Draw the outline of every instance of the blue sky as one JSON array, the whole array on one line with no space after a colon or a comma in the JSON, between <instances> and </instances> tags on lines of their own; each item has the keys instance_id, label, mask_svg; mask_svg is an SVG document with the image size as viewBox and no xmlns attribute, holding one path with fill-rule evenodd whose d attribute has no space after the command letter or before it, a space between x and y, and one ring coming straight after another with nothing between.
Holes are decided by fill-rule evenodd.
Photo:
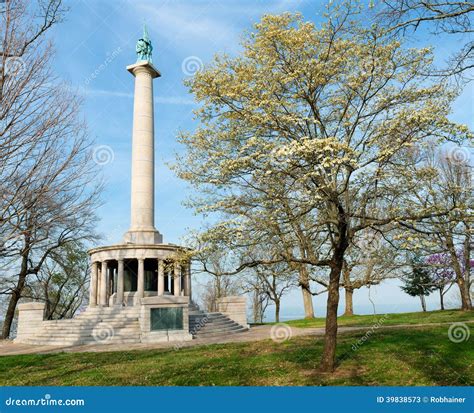
<instances>
[{"instance_id":1,"label":"blue sky","mask_svg":"<svg viewBox=\"0 0 474 413\"><path fill-rule=\"evenodd\" d=\"M164 235L165 242L178 243L190 228L198 228L203 220L182 204L191 193L190 188L174 176L166 164L173 161L175 153L182 150L175 141L178 130L192 130L195 126L192 116L194 104L183 83L194 62L207 64L215 53L236 54L239 50L239 40L245 30L250 30L263 14L298 10L306 18L320 23L325 1L276 0L272 1L238 0L191 0L69 0L70 10L64 22L56 27L52 34L56 47L55 70L73 89L78 89L84 98L83 113L97 148L103 145L111 148L113 159L102 167L107 184L103 197L104 205L98 212L101 219L98 230L106 236L104 244L118 243L129 224L130 166L133 99L133 78L124 67L135 62L135 42L141 36L143 23L146 22L153 45L153 63L162 72L162 77L155 80L156 208L155 225ZM418 300L402 294L394 281L370 290L370 298L375 302L377 311L399 311L418 310ZM473 85L455 103L453 118L472 127L473 101ZM283 316L296 317L302 314L300 295L297 290L283 301ZM453 40L438 37L436 48L440 61L451 54L456 44ZM355 295L355 312L370 312L372 307L368 299L368 289L363 289ZM316 311L321 315L325 306L325 294L315 298ZM416 39L411 39L412 44L427 44L422 32ZM434 296L428 302L428 307L435 308L438 299Z\"/></svg>"}]
</instances>

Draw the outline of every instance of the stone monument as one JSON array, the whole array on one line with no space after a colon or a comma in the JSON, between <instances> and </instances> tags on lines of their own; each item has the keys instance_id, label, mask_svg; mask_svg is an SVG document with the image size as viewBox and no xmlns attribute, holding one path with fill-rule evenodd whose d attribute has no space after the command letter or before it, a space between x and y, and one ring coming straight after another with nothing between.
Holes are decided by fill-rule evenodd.
<instances>
[{"instance_id":1,"label":"stone monument","mask_svg":"<svg viewBox=\"0 0 474 413\"><path fill-rule=\"evenodd\" d=\"M17 342L40 344L55 344L66 345L114 342L140 342L185 341L197 336L212 336L239 332L247 330L244 297L228 297L218 304L220 313L203 313L191 300L191 266L186 249L177 245L163 243L163 237L155 227L154 218L154 171L155 167L154 144L154 114L153 81L162 76L152 63L152 45L145 26L143 36L136 44L137 62L126 68L134 78L134 97L131 172L131 211L130 228L124 235L122 243L94 248L89 251L91 266L89 304L85 312L70 320L43 320L44 303L24 303L19 306L19 314Z\"/></svg>"}]
</instances>

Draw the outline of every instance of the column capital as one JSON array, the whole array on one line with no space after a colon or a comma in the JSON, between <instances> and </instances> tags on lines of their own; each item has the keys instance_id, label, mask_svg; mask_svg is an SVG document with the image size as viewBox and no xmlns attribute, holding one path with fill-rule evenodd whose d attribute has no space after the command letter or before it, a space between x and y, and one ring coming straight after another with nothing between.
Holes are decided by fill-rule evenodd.
<instances>
[{"instance_id":1,"label":"column capital","mask_svg":"<svg viewBox=\"0 0 474 413\"><path fill-rule=\"evenodd\" d=\"M138 74L148 74L153 78L161 77L161 73L155 68L153 64L147 61L143 61L127 66L127 68L126 68L129 72L135 76Z\"/></svg>"}]
</instances>

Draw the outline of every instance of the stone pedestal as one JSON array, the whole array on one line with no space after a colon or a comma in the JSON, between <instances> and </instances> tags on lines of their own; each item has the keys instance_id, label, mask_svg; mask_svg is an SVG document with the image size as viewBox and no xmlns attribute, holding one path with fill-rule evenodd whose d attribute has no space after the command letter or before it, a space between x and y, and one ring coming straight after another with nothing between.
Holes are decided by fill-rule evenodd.
<instances>
[{"instance_id":1,"label":"stone pedestal","mask_svg":"<svg viewBox=\"0 0 474 413\"><path fill-rule=\"evenodd\" d=\"M140 300L141 307L140 314L141 342L162 342L173 341L177 342L184 341L188 341L192 340L192 336L189 332L189 297L182 296L178 297L169 295L170 296L157 296L144 298ZM154 331L152 330L151 321L151 311L158 308L181 308L183 314L182 329L176 330L175 329Z\"/></svg>"},{"instance_id":2,"label":"stone pedestal","mask_svg":"<svg viewBox=\"0 0 474 413\"><path fill-rule=\"evenodd\" d=\"M217 300L217 311L225 315L232 320L241 325L248 328L247 318L246 297L240 296L230 296L228 297L224 297Z\"/></svg>"},{"instance_id":3,"label":"stone pedestal","mask_svg":"<svg viewBox=\"0 0 474 413\"><path fill-rule=\"evenodd\" d=\"M45 304L37 302L31 302L27 303L23 303L18 305L18 314L17 335L15 341L19 342L23 339L28 338L33 335L41 331L43 323Z\"/></svg>"}]
</instances>

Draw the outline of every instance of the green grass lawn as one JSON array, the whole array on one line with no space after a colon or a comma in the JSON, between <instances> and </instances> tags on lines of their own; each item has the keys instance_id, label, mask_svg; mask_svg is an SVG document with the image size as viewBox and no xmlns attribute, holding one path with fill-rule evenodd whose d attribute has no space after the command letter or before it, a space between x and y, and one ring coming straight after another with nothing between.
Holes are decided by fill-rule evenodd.
<instances>
[{"instance_id":1,"label":"green grass lawn","mask_svg":"<svg viewBox=\"0 0 474 413\"><path fill-rule=\"evenodd\" d=\"M283 343L276 343L270 340L256 342L215 345L185 348L178 350L156 350L96 353L63 353L57 354L8 356L0 357L0 385L7 385L237 385L403 385L474 385L474 328L470 326L472 339L456 344L448 339L448 326L431 326L406 329L376 330L355 350L358 340L365 336L365 332L340 334L337 353L338 367L335 373L329 374L320 373L317 368L322 349L322 339L306 336L295 337Z\"/></svg>"},{"instance_id":2,"label":"green grass lawn","mask_svg":"<svg viewBox=\"0 0 474 413\"><path fill-rule=\"evenodd\" d=\"M383 325L416 324L437 323L461 321L474 321L474 311L446 310L442 311L419 312L407 313L397 313L370 315L364 315L342 316L338 317L338 325L343 326L369 326L383 319ZM285 323L295 327L305 328L312 327L325 327L325 318L315 318L313 319L305 319L285 321Z\"/></svg>"}]
</instances>

